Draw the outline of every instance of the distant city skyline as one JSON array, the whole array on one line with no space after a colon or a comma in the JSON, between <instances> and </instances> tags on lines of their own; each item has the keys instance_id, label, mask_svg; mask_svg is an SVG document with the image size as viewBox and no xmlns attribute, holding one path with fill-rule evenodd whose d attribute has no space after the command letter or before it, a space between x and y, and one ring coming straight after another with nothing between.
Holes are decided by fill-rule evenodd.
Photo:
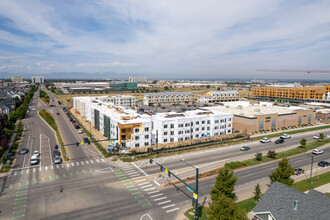
<instances>
[{"instance_id":1,"label":"distant city skyline","mask_svg":"<svg viewBox=\"0 0 330 220\"><path fill-rule=\"evenodd\" d=\"M102 0L88 1L31 1L1 0L0 5L0 78L16 75L29 77L33 75L54 76L58 73L67 73L78 72L83 79L92 76L99 79L105 76L121 79L130 76L146 76L150 79L215 79L228 78L317 80L330 80L330 73L306 73L258 72L257 69L301 69L330 70L330 1L287 1L283 0L221 1L113 1Z\"/></svg>"}]
</instances>

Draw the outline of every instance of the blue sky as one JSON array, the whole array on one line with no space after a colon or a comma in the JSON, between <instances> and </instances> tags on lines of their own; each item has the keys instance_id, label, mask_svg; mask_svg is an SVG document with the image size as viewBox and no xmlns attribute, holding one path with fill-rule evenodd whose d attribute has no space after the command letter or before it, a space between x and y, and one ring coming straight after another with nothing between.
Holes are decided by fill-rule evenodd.
<instances>
[{"instance_id":1,"label":"blue sky","mask_svg":"<svg viewBox=\"0 0 330 220\"><path fill-rule=\"evenodd\" d=\"M55 72L74 72L97 73L112 72L145 75L155 78L161 78L168 74L187 78L191 77L200 78L204 77L213 78L243 77L264 78L330 79L330 74L280 73L260 73L256 69L330 69L330 1L274 0L214 0L205 1L183 0L179 1L165 0L141 0L137 1L97 0L80 1L44 0L0 0L0 77L8 73L25 74L47 74Z\"/></svg>"}]
</instances>

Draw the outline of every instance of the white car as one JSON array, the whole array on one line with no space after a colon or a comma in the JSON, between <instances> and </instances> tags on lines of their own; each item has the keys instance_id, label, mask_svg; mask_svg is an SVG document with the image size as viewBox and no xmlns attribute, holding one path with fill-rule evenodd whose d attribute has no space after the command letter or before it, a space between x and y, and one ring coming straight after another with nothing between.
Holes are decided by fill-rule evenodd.
<instances>
[{"instance_id":1,"label":"white car","mask_svg":"<svg viewBox=\"0 0 330 220\"><path fill-rule=\"evenodd\" d=\"M35 111L37 109L35 108L31 108L31 110Z\"/></svg>"},{"instance_id":2,"label":"white car","mask_svg":"<svg viewBox=\"0 0 330 220\"><path fill-rule=\"evenodd\" d=\"M271 141L271 139L267 138L263 138L259 141L262 143L270 143Z\"/></svg>"},{"instance_id":3,"label":"white car","mask_svg":"<svg viewBox=\"0 0 330 220\"><path fill-rule=\"evenodd\" d=\"M319 135L315 135L314 137L313 135L313 139L318 139L316 140L320 139Z\"/></svg>"},{"instance_id":4,"label":"white car","mask_svg":"<svg viewBox=\"0 0 330 220\"><path fill-rule=\"evenodd\" d=\"M318 155L323 153L323 150L314 149L312 152L313 154Z\"/></svg>"},{"instance_id":5,"label":"white car","mask_svg":"<svg viewBox=\"0 0 330 220\"><path fill-rule=\"evenodd\" d=\"M279 137L285 139L290 139L291 137L291 136L287 134L283 134Z\"/></svg>"},{"instance_id":6,"label":"white car","mask_svg":"<svg viewBox=\"0 0 330 220\"><path fill-rule=\"evenodd\" d=\"M34 154L33 155L37 157L41 156L39 155L41 154L37 151L34 151Z\"/></svg>"},{"instance_id":7,"label":"white car","mask_svg":"<svg viewBox=\"0 0 330 220\"><path fill-rule=\"evenodd\" d=\"M31 157L30 164L33 165L37 164L38 163L38 159L37 156L33 155Z\"/></svg>"},{"instance_id":8,"label":"white car","mask_svg":"<svg viewBox=\"0 0 330 220\"><path fill-rule=\"evenodd\" d=\"M83 132L80 128L78 131L79 134L82 134Z\"/></svg>"},{"instance_id":9,"label":"white car","mask_svg":"<svg viewBox=\"0 0 330 220\"><path fill-rule=\"evenodd\" d=\"M61 157L57 155L55 155L54 159L54 163L57 164L61 163L62 161Z\"/></svg>"}]
</instances>

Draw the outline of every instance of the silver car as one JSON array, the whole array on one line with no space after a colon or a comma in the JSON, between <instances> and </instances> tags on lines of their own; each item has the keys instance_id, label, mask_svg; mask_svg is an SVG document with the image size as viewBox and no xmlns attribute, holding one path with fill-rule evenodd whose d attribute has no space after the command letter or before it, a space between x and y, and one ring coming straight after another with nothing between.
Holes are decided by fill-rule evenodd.
<instances>
[{"instance_id":1,"label":"silver car","mask_svg":"<svg viewBox=\"0 0 330 220\"><path fill-rule=\"evenodd\" d=\"M61 157L57 155L55 155L54 159L54 163L57 164L61 163L62 161Z\"/></svg>"}]
</instances>

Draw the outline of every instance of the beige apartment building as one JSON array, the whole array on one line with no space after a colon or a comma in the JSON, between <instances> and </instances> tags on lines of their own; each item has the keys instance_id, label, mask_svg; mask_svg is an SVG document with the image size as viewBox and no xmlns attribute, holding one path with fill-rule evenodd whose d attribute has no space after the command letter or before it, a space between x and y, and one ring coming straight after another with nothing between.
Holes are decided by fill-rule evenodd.
<instances>
[{"instance_id":1,"label":"beige apartment building","mask_svg":"<svg viewBox=\"0 0 330 220\"><path fill-rule=\"evenodd\" d=\"M237 102L231 102L223 103L223 106L211 107L205 108L209 110L214 110L231 113L234 115L233 126L233 130L238 130L250 134L254 132L272 130L276 129L280 129L284 127L297 126L307 124L314 124L316 115L314 111L306 108L293 106L289 107L284 107L276 106L271 103L262 102L252 103L245 101L241 101Z\"/></svg>"},{"instance_id":2,"label":"beige apartment building","mask_svg":"<svg viewBox=\"0 0 330 220\"><path fill-rule=\"evenodd\" d=\"M228 102L239 101L240 95L237 91L210 91L200 97L197 101L197 102L206 103L211 103L224 102Z\"/></svg>"},{"instance_id":3,"label":"beige apartment building","mask_svg":"<svg viewBox=\"0 0 330 220\"><path fill-rule=\"evenodd\" d=\"M149 93L144 95L143 101L144 105L150 105L148 106L154 105L161 104L159 105L174 104L193 104L195 100L194 94L191 92L161 92L159 93Z\"/></svg>"}]
</instances>

